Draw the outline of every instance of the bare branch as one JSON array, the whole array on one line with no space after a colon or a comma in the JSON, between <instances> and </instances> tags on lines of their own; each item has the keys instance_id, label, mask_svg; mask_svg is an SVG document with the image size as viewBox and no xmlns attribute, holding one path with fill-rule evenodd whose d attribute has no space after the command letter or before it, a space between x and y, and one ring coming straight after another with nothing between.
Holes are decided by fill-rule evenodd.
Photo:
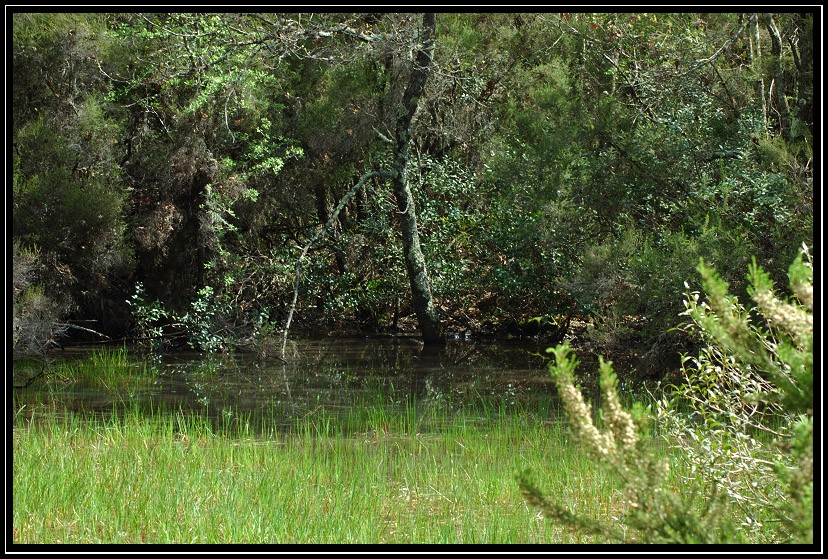
<instances>
[{"instance_id":1,"label":"bare branch","mask_svg":"<svg viewBox=\"0 0 828 559\"><path fill-rule=\"evenodd\" d=\"M397 171L371 171L363 176L340 201L328 220L314 235L303 248L301 253L296 263L296 267L294 283L294 292L291 305L283 332L283 341L281 353L281 358L284 362L288 333L296 307L301 277L301 268L302 262L307 256L308 252L312 246L326 235L332 228L340 212L348 202L368 180L375 177L392 178L397 175Z\"/></svg>"}]
</instances>

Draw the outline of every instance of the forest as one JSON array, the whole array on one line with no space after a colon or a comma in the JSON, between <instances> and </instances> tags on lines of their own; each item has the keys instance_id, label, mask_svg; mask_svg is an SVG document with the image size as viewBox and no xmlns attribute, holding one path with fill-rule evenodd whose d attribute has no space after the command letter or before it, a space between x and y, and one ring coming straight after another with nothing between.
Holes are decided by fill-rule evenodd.
<instances>
[{"instance_id":1,"label":"forest","mask_svg":"<svg viewBox=\"0 0 828 559\"><path fill-rule=\"evenodd\" d=\"M7 15L8 165L14 188L7 190L7 233L11 238L12 353L15 363L71 347L104 344L219 354L248 353L283 362L288 337L412 338L438 348L451 339L534 340L553 348L562 379L570 379L567 347L614 358L619 377L651 381L676 378L689 355L703 351L715 326L697 293L730 290L736 310L772 285L781 299L802 301L799 279L814 250L814 60L822 42L811 11L776 13L345 13L65 13L26 11ZM523 488L538 507L548 506L527 480ZM790 408L812 415L812 401Z\"/></svg>"},{"instance_id":2,"label":"forest","mask_svg":"<svg viewBox=\"0 0 828 559\"><path fill-rule=\"evenodd\" d=\"M20 353L97 336L80 327L114 338L137 336L139 326L161 328L172 342L231 347L285 327L302 249L326 225L303 259L293 328L372 333L414 332L434 341L449 331L495 336L548 335L559 338L579 318L583 334L601 346L634 347L653 361L682 345L667 332L678 323L685 280L693 283L699 257L713 264L738 294L746 286L744 271L754 256L783 287L787 268L803 244L813 245L813 14L682 13L441 14L429 22L414 14L25 14L14 14L11 105L14 350ZM137 318L156 302L169 316L145 325Z\"/></svg>"}]
</instances>

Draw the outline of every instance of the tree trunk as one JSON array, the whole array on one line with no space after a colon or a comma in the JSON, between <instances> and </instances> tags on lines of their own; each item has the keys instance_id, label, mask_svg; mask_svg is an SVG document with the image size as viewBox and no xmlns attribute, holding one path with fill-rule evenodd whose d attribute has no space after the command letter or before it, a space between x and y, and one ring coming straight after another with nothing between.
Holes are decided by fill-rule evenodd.
<instances>
[{"instance_id":1,"label":"tree trunk","mask_svg":"<svg viewBox=\"0 0 828 559\"><path fill-rule=\"evenodd\" d=\"M780 34L771 14L766 13L761 16L771 38L771 52L773 59L771 74L771 78L775 87L775 95L780 123L780 128L783 136L786 140L790 140L791 124L791 120L790 111L785 92L787 83L785 83L782 70L782 42Z\"/></svg>"},{"instance_id":2,"label":"tree trunk","mask_svg":"<svg viewBox=\"0 0 828 559\"><path fill-rule=\"evenodd\" d=\"M748 16L752 21L749 22L750 28L749 42L750 48L750 61L758 76L756 87L757 98L766 124L768 116L767 104L765 94L765 83L761 67L761 52L758 14L749 14Z\"/></svg>"},{"instance_id":3,"label":"tree trunk","mask_svg":"<svg viewBox=\"0 0 828 559\"><path fill-rule=\"evenodd\" d=\"M394 150L394 169L396 173L392 183L398 209L401 215L404 255L408 275L412 292L412 301L425 345L434 345L445 344L445 339L437 311L434 305L424 256L420 245L416 214L416 205L407 178L407 173L411 135L411 124L430 72L430 68L434 43L435 14L427 13L423 15L423 28L410 79L396 116L396 136Z\"/></svg>"}]
</instances>

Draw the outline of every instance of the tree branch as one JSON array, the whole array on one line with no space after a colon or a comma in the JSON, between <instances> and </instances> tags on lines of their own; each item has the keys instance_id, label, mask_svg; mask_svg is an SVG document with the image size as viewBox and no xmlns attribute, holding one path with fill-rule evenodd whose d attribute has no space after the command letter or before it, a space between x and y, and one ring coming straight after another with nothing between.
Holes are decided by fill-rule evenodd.
<instances>
[{"instance_id":1,"label":"tree branch","mask_svg":"<svg viewBox=\"0 0 828 559\"><path fill-rule=\"evenodd\" d=\"M296 307L301 277L301 269L302 261L306 258L311 246L320 240L331 230L341 211L348 202L368 180L375 177L392 178L397 175L397 171L372 171L364 175L341 200L324 226L319 229L303 248L302 252L297 260L295 268L294 291L291 305L283 332L283 340L281 353L281 357L283 361L285 356L287 339L289 330Z\"/></svg>"}]
</instances>

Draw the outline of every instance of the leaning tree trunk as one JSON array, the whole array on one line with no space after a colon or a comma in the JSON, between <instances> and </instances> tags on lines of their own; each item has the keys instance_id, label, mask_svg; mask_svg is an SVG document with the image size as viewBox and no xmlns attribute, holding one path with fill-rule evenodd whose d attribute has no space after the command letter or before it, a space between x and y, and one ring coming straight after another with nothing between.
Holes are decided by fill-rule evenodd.
<instances>
[{"instance_id":1,"label":"leaning tree trunk","mask_svg":"<svg viewBox=\"0 0 828 559\"><path fill-rule=\"evenodd\" d=\"M429 345L445 344L445 340L438 314L433 302L429 278L420 244L416 215L416 206L407 177L407 173L411 135L411 124L430 72L434 44L435 14L427 13L423 15L423 30L419 47L416 54L410 80L404 94L401 106L396 111L396 136L394 150L394 168L396 174L393 180L393 188L398 208L401 215L404 257L412 292L412 301L424 342Z\"/></svg>"}]
</instances>

